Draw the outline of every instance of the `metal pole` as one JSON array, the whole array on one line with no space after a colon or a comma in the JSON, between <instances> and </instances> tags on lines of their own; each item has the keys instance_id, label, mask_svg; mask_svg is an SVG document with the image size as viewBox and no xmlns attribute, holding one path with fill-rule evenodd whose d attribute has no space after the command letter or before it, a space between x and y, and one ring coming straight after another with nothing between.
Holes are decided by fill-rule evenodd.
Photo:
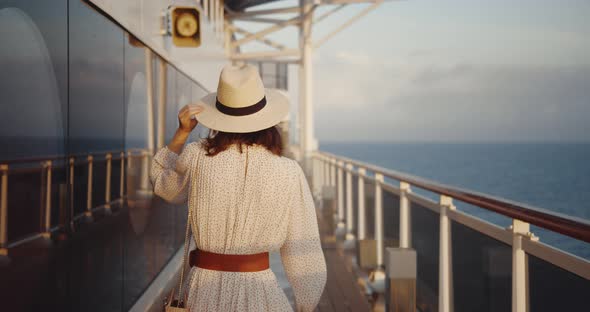
<instances>
[{"instance_id":1,"label":"metal pole","mask_svg":"<svg viewBox=\"0 0 590 312\"><path fill-rule=\"evenodd\" d=\"M386 274L384 264L384 255L383 222L382 188L382 183L384 183L384 176L380 173L376 172L375 175L375 232L374 232L376 248L376 267L369 275L369 282L372 288L378 293L384 293L386 289Z\"/></svg>"},{"instance_id":2,"label":"metal pole","mask_svg":"<svg viewBox=\"0 0 590 312\"><path fill-rule=\"evenodd\" d=\"M0 165L0 170L2 173L0 181L0 255L5 256L8 254L7 245L7 207L8 185L8 170L9 168L7 164Z\"/></svg>"},{"instance_id":3,"label":"metal pole","mask_svg":"<svg viewBox=\"0 0 590 312\"><path fill-rule=\"evenodd\" d=\"M323 171L324 164L323 160L320 155L319 157L316 158L317 162L316 161L317 166L318 182L319 193L321 194L322 192L323 187L325 179L324 178L324 169Z\"/></svg>"},{"instance_id":4,"label":"metal pole","mask_svg":"<svg viewBox=\"0 0 590 312\"><path fill-rule=\"evenodd\" d=\"M358 169L358 229L358 240L362 240L366 238L365 216L366 218L365 203L364 180L364 178L366 175L366 169L362 167Z\"/></svg>"},{"instance_id":5,"label":"metal pole","mask_svg":"<svg viewBox=\"0 0 590 312\"><path fill-rule=\"evenodd\" d=\"M165 146L165 124L166 110L165 110L167 94L167 65L165 61L160 58L159 60L158 85L159 93L158 91L159 100L158 98L157 123L157 148L159 149Z\"/></svg>"},{"instance_id":6,"label":"metal pole","mask_svg":"<svg viewBox=\"0 0 590 312\"><path fill-rule=\"evenodd\" d=\"M154 149L154 121L153 88L153 78L152 53L150 49L146 47L145 50L145 60L146 82L146 91L147 95L146 99L147 123L147 135L148 141L147 148L151 153Z\"/></svg>"},{"instance_id":7,"label":"metal pole","mask_svg":"<svg viewBox=\"0 0 590 312\"><path fill-rule=\"evenodd\" d=\"M353 213L352 192L352 173L353 165L349 163L346 166L346 231L347 229L346 236L346 242L353 243L355 239L354 231L354 217ZM353 247L355 245L350 243L349 247Z\"/></svg>"},{"instance_id":8,"label":"metal pole","mask_svg":"<svg viewBox=\"0 0 590 312\"><path fill-rule=\"evenodd\" d=\"M112 155L113 154L109 153L106 156L106 175L105 196L105 208L110 209L111 207L110 203L111 201L111 183L112 163Z\"/></svg>"},{"instance_id":9,"label":"metal pole","mask_svg":"<svg viewBox=\"0 0 590 312\"><path fill-rule=\"evenodd\" d=\"M452 311L452 296L451 298L453 284L452 283L452 268L451 253L452 249L451 238L451 224L448 215L448 210L455 210L452 198L441 194L440 199L440 215L439 238L439 299L438 304L439 308L439 312L448 312Z\"/></svg>"},{"instance_id":10,"label":"metal pole","mask_svg":"<svg viewBox=\"0 0 590 312\"><path fill-rule=\"evenodd\" d=\"M411 244L411 230L410 203L407 196L411 191L410 186L411 185L407 183L402 181L400 183L400 248L410 248Z\"/></svg>"},{"instance_id":11,"label":"metal pole","mask_svg":"<svg viewBox=\"0 0 590 312\"><path fill-rule=\"evenodd\" d=\"M93 156L89 154L88 159L88 172L87 193L87 209L85 213L85 215L89 216L93 213L91 212L92 206L92 194L93 168Z\"/></svg>"},{"instance_id":12,"label":"metal pole","mask_svg":"<svg viewBox=\"0 0 590 312\"><path fill-rule=\"evenodd\" d=\"M218 25L218 30L217 35L218 33L218 38L222 41L223 41L224 35L224 2L223 0L219 0L219 6Z\"/></svg>"},{"instance_id":13,"label":"metal pole","mask_svg":"<svg viewBox=\"0 0 590 312\"><path fill-rule=\"evenodd\" d=\"M69 162L69 198L69 215L68 220L69 226L71 226L73 214L75 210L74 195L74 187L75 177L74 173L75 167L75 159L74 157L70 157Z\"/></svg>"},{"instance_id":14,"label":"metal pole","mask_svg":"<svg viewBox=\"0 0 590 312\"><path fill-rule=\"evenodd\" d=\"M120 174L120 198L123 199L124 197L124 193L125 185L124 187L125 179L125 153L123 152L121 152L120 157L121 155Z\"/></svg>"},{"instance_id":15,"label":"metal pole","mask_svg":"<svg viewBox=\"0 0 590 312\"><path fill-rule=\"evenodd\" d=\"M331 167L330 163L330 159L325 156L323 158L324 164L324 168L323 166L324 172L324 185L329 186L331 186L331 182L330 171L331 171L330 167Z\"/></svg>"},{"instance_id":16,"label":"metal pole","mask_svg":"<svg viewBox=\"0 0 590 312\"><path fill-rule=\"evenodd\" d=\"M376 242L377 264L378 267L382 267L384 262L383 261L383 216L382 193L382 184L384 181L384 176L380 173L376 173L375 176L375 238Z\"/></svg>"},{"instance_id":17,"label":"metal pole","mask_svg":"<svg viewBox=\"0 0 590 312\"><path fill-rule=\"evenodd\" d=\"M45 162L46 172L46 181L45 214L44 230L43 237L50 237L51 217L51 205L52 183L52 160Z\"/></svg>"},{"instance_id":18,"label":"metal pole","mask_svg":"<svg viewBox=\"0 0 590 312\"><path fill-rule=\"evenodd\" d=\"M213 32L215 35L215 39L216 39L220 38L217 35L217 13L219 12L218 8L219 0L213 0L212 4L211 5L211 23L213 27Z\"/></svg>"},{"instance_id":19,"label":"metal pole","mask_svg":"<svg viewBox=\"0 0 590 312\"><path fill-rule=\"evenodd\" d=\"M512 257L512 312L528 312L528 259L522 245L523 235L530 233L530 224L513 218L512 230L513 232Z\"/></svg>"},{"instance_id":20,"label":"metal pole","mask_svg":"<svg viewBox=\"0 0 590 312\"><path fill-rule=\"evenodd\" d=\"M336 186L336 159L333 158L330 160L332 165L330 167L330 174L331 186Z\"/></svg>"},{"instance_id":21,"label":"metal pole","mask_svg":"<svg viewBox=\"0 0 590 312\"><path fill-rule=\"evenodd\" d=\"M145 192L149 192L149 156L151 155L151 151L152 150L148 151L143 150L141 153L141 179L140 183L141 190Z\"/></svg>"},{"instance_id":22,"label":"metal pole","mask_svg":"<svg viewBox=\"0 0 590 312\"><path fill-rule=\"evenodd\" d=\"M311 24L313 16L312 12L313 6L311 0L300 0L300 4L302 21L300 25L299 42L301 53L301 60L299 74L300 107L299 116L301 121L300 138L300 149L304 158L307 159L315 148L313 125L312 78L312 58L313 48L311 39Z\"/></svg>"},{"instance_id":23,"label":"metal pole","mask_svg":"<svg viewBox=\"0 0 590 312\"><path fill-rule=\"evenodd\" d=\"M343 179L343 168L342 170L343 162L338 160L337 165L337 199L338 215L338 219L337 230L339 234L344 234L345 228L344 217L345 219L344 212Z\"/></svg>"}]
</instances>

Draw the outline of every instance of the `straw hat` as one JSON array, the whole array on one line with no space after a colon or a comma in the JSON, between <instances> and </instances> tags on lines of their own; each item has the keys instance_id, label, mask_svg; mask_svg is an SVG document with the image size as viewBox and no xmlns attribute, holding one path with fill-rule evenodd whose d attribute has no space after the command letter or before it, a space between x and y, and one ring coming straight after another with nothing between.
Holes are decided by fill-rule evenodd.
<instances>
[{"instance_id":1,"label":"straw hat","mask_svg":"<svg viewBox=\"0 0 590 312\"><path fill-rule=\"evenodd\" d=\"M289 111L289 101L287 96L280 90L269 88L265 88L256 67L246 64L238 66L227 65L221 70L217 91L209 94L202 98L198 104L203 105L205 110L196 115L197 121L207 128L225 132L242 133L259 131L276 125L285 118Z\"/></svg>"}]
</instances>

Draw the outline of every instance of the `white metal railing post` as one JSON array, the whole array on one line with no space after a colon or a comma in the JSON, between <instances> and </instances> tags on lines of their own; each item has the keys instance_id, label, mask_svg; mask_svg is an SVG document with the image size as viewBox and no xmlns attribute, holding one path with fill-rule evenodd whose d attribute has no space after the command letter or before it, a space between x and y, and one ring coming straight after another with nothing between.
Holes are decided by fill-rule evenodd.
<instances>
[{"instance_id":1,"label":"white metal railing post","mask_svg":"<svg viewBox=\"0 0 590 312\"><path fill-rule=\"evenodd\" d=\"M68 187L69 191L69 199L68 201L70 205L70 208L73 212L74 208L74 190L75 176L74 172L75 168L75 158L70 156L69 161L69 183Z\"/></svg>"},{"instance_id":2,"label":"white metal railing post","mask_svg":"<svg viewBox=\"0 0 590 312\"><path fill-rule=\"evenodd\" d=\"M322 193L323 187L325 185L324 170L324 162L322 156L320 156L317 158L318 170L318 176L319 180L318 182L320 194Z\"/></svg>"},{"instance_id":3,"label":"white metal railing post","mask_svg":"<svg viewBox=\"0 0 590 312\"><path fill-rule=\"evenodd\" d=\"M364 178L366 174L366 169L361 167L362 168L358 168L358 195L357 193L358 201L358 230L357 228L358 241L366 238L366 224L365 217L366 217L365 204Z\"/></svg>"},{"instance_id":4,"label":"white metal railing post","mask_svg":"<svg viewBox=\"0 0 590 312\"><path fill-rule=\"evenodd\" d=\"M354 247L355 238L354 231L354 216L353 211L352 188L352 172L353 166L351 163L347 163L345 169L346 167L346 234L345 238L347 243L346 247L350 248Z\"/></svg>"},{"instance_id":5,"label":"white metal railing post","mask_svg":"<svg viewBox=\"0 0 590 312\"><path fill-rule=\"evenodd\" d=\"M319 194L320 189L319 165L319 161L317 157L312 157L312 175L313 175L312 179L313 185L313 189L315 194Z\"/></svg>"},{"instance_id":6,"label":"white metal railing post","mask_svg":"<svg viewBox=\"0 0 590 312\"><path fill-rule=\"evenodd\" d=\"M145 46L144 51L144 59L146 86L146 110L147 116L146 120L147 126L147 147L150 151L154 150L155 139L154 118L154 94L153 63L153 57L151 49Z\"/></svg>"},{"instance_id":7,"label":"white metal railing post","mask_svg":"<svg viewBox=\"0 0 590 312\"><path fill-rule=\"evenodd\" d=\"M223 35L224 27L224 2L223 0L219 0L219 18L218 25L219 29L218 32L220 40L223 40L224 34Z\"/></svg>"},{"instance_id":8,"label":"white metal railing post","mask_svg":"<svg viewBox=\"0 0 590 312\"><path fill-rule=\"evenodd\" d=\"M150 157L152 150L147 151L142 149L141 154L141 178L140 183L141 191L144 192L148 192L148 194L150 189L149 187L149 183Z\"/></svg>"},{"instance_id":9,"label":"white metal railing post","mask_svg":"<svg viewBox=\"0 0 590 312\"><path fill-rule=\"evenodd\" d=\"M106 156L106 175L105 196L105 208L110 210L111 206L110 204L111 200L111 186L112 166L112 155L113 154L109 153Z\"/></svg>"},{"instance_id":10,"label":"white metal railing post","mask_svg":"<svg viewBox=\"0 0 590 312\"><path fill-rule=\"evenodd\" d=\"M165 144L166 111L167 91L167 63L161 58L159 58L158 65L159 65L158 78L158 96L157 119L157 143L156 145L157 149L162 148Z\"/></svg>"},{"instance_id":11,"label":"white metal railing post","mask_svg":"<svg viewBox=\"0 0 590 312\"><path fill-rule=\"evenodd\" d=\"M324 167L323 165L324 173L324 185L329 186L331 186L330 169L330 159L325 156L324 155L323 161L324 159Z\"/></svg>"},{"instance_id":12,"label":"white metal railing post","mask_svg":"<svg viewBox=\"0 0 590 312\"><path fill-rule=\"evenodd\" d=\"M384 241L383 236L383 215L382 192L382 183L384 183L384 176L380 173L376 173L375 176L375 233L377 260L377 266L379 267L383 266L383 245Z\"/></svg>"},{"instance_id":13,"label":"white metal railing post","mask_svg":"<svg viewBox=\"0 0 590 312\"><path fill-rule=\"evenodd\" d=\"M44 237L49 238L50 237L51 217L51 203L52 199L51 195L52 191L52 161L50 160L45 162L44 166L46 171L46 188L45 192L46 192L45 200L44 231L42 234Z\"/></svg>"},{"instance_id":14,"label":"white metal railing post","mask_svg":"<svg viewBox=\"0 0 590 312\"><path fill-rule=\"evenodd\" d=\"M331 186L336 186L336 170L337 172L336 165L336 159L332 158L331 159L331 163L332 165L330 167L330 174Z\"/></svg>"},{"instance_id":15,"label":"white metal railing post","mask_svg":"<svg viewBox=\"0 0 590 312\"><path fill-rule=\"evenodd\" d=\"M513 220L511 228L513 233L512 254L512 312L528 312L528 295L529 291L528 286L528 259L522 245L523 236L530 235L530 224L513 218Z\"/></svg>"},{"instance_id":16,"label":"white metal railing post","mask_svg":"<svg viewBox=\"0 0 590 312\"><path fill-rule=\"evenodd\" d=\"M400 223L399 232L400 242L399 244L400 248L411 248L411 217L410 202L408 198L408 194L411 193L411 189L410 184L402 181L400 181Z\"/></svg>"},{"instance_id":17,"label":"white metal railing post","mask_svg":"<svg viewBox=\"0 0 590 312\"><path fill-rule=\"evenodd\" d=\"M5 257L8 253L7 246L7 209L8 183L8 170L9 168L7 164L1 164L0 167L1 174L0 181L0 255Z\"/></svg>"},{"instance_id":18,"label":"white metal railing post","mask_svg":"<svg viewBox=\"0 0 590 312\"><path fill-rule=\"evenodd\" d=\"M440 200L439 251L439 293L438 300L439 312L448 312L453 311L452 298L453 289L452 276L452 259L451 254L452 250L451 237L451 224L448 215L448 210L455 210L452 198L441 194Z\"/></svg>"},{"instance_id":19,"label":"white metal railing post","mask_svg":"<svg viewBox=\"0 0 590 312\"><path fill-rule=\"evenodd\" d=\"M92 206L92 196L93 188L92 184L93 180L93 156L89 155L87 159L88 161L88 170L87 191L87 205L85 213L85 215L89 216L93 213L91 212Z\"/></svg>"},{"instance_id":20,"label":"white metal railing post","mask_svg":"<svg viewBox=\"0 0 590 312\"><path fill-rule=\"evenodd\" d=\"M384 182L384 175L378 172L375 172L375 215L375 231L374 231L376 250L376 267L369 275L369 282L374 290L379 293L384 293L386 289L386 274L384 264L384 249L383 216L382 189L382 185Z\"/></svg>"},{"instance_id":21,"label":"white metal railing post","mask_svg":"<svg viewBox=\"0 0 590 312\"><path fill-rule=\"evenodd\" d=\"M120 154L121 159L120 168L120 198L123 199L125 194L124 193L125 187L124 182L125 184L125 154L126 153L122 152Z\"/></svg>"},{"instance_id":22,"label":"white metal railing post","mask_svg":"<svg viewBox=\"0 0 590 312\"><path fill-rule=\"evenodd\" d=\"M343 179L343 162L339 160L337 162L337 207L338 213L337 218L338 220L336 232L337 231L336 235L343 235L345 232L345 226L344 219L345 217L344 212Z\"/></svg>"}]
</instances>

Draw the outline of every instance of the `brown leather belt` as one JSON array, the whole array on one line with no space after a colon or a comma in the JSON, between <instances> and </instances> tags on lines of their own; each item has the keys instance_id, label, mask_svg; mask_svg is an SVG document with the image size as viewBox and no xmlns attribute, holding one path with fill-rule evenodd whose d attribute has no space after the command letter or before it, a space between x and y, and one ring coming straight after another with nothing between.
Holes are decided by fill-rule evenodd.
<instances>
[{"instance_id":1,"label":"brown leather belt","mask_svg":"<svg viewBox=\"0 0 590 312\"><path fill-rule=\"evenodd\" d=\"M236 272L252 272L261 271L269 268L269 252L265 252L256 254L245 254L241 255L235 254L220 254L197 249L193 249L189 254L189 265L203 268L213 270Z\"/></svg>"}]
</instances>

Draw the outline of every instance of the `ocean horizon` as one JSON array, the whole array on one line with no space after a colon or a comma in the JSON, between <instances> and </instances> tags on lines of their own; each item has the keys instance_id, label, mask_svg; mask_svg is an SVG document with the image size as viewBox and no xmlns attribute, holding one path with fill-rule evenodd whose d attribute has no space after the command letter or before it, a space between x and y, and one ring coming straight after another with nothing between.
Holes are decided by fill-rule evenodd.
<instances>
[{"instance_id":1,"label":"ocean horizon","mask_svg":"<svg viewBox=\"0 0 590 312\"><path fill-rule=\"evenodd\" d=\"M451 143L431 142L366 142L320 141L319 150L343 156L397 171L417 176L440 183L498 197L586 220L590 220L590 143L583 142L501 142L455 142ZM531 230L543 242L590 260L590 244L572 239L562 235L532 226ZM492 212L460 202L454 202L459 209L502 227L510 226L510 219ZM413 192L436 200L436 194L413 187Z\"/></svg>"}]
</instances>

